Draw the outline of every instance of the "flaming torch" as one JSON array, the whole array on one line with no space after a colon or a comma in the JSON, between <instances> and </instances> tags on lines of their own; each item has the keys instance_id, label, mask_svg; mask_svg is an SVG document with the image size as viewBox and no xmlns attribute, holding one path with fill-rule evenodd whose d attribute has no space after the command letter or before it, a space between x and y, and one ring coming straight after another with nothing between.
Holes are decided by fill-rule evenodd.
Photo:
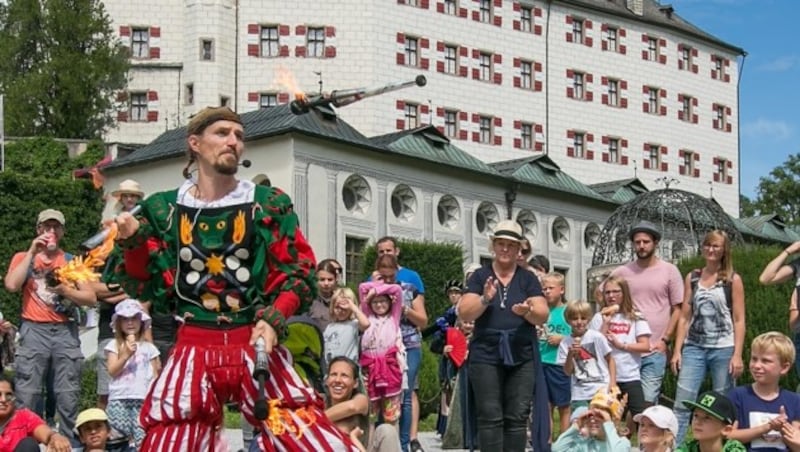
<instances>
[{"instance_id":1,"label":"flaming torch","mask_svg":"<svg viewBox=\"0 0 800 452\"><path fill-rule=\"evenodd\" d=\"M414 80L390 83L386 85L370 88L359 88L340 90L335 90L329 93L325 93L310 95L300 92L295 95L296 99L290 103L290 108L293 113L297 115L306 113L312 108L325 105L332 105L335 107L341 107L366 98L401 89L412 86L424 87L427 82L425 75L418 75Z\"/></svg>"},{"instance_id":2,"label":"flaming torch","mask_svg":"<svg viewBox=\"0 0 800 452\"><path fill-rule=\"evenodd\" d=\"M60 283L66 283L74 286L79 282L92 282L99 281L101 275L94 270L101 267L105 264L106 259L113 249L115 244L114 241L117 235L117 228L115 223L112 226L104 230L105 234L102 242L89 251L85 256L76 256L66 264L59 268L54 270L55 282Z\"/></svg>"}]
</instances>

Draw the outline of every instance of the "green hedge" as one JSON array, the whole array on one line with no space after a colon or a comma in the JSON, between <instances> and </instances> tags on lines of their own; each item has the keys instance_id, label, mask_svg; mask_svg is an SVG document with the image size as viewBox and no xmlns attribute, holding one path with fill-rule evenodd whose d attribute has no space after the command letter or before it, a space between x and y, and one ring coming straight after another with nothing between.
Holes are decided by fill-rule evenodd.
<instances>
[{"instance_id":1,"label":"green hedge","mask_svg":"<svg viewBox=\"0 0 800 452\"><path fill-rule=\"evenodd\" d=\"M445 294L444 289L447 281L455 279L463 280L463 250L460 244L409 241L410 240L398 240L397 244L400 249L399 265L418 271L425 287L425 305L430 323L445 311L450 304ZM376 247L369 247L364 254L365 267L363 276L365 280L372 273L377 256Z\"/></svg>"},{"instance_id":2,"label":"green hedge","mask_svg":"<svg viewBox=\"0 0 800 452\"><path fill-rule=\"evenodd\" d=\"M0 174L0 235L4 238L0 243L0 274L5 275L12 256L17 252L27 250L36 234L36 219L38 212L46 208L54 208L63 211L67 223L62 247L67 251L75 252L79 243L98 231L103 206L102 193L94 188L88 179L72 180L72 170L89 164L102 158L102 148L95 147L75 159L70 159L66 145L48 139L36 138L9 145L6 150L6 171ZM18 325L20 305L20 296L0 289L0 307L5 317Z\"/></svg>"},{"instance_id":3,"label":"green hedge","mask_svg":"<svg viewBox=\"0 0 800 452\"><path fill-rule=\"evenodd\" d=\"M758 278L766 264L777 256L782 249L774 246L748 245L734 248L732 252L735 271L741 276L744 285L746 313L746 329L744 349L742 358L745 366L744 374L737 380L737 385L753 383L748 368L751 341L758 335L770 331L778 331L791 336L788 326L788 308L793 284L787 283L775 286L764 286L759 283ZM683 276L695 269L704 267L703 257L698 256L680 262L678 266ZM676 376L668 370L663 387L663 394L670 399L674 398L676 386ZM781 382L782 387L794 390L798 383L798 378L793 369ZM710 388L710 381L707 377L703 389Z\"/></svg>"},{"instance_id":4,"label":"green hedge","mask_svg":"<svg viewBox=\"0 0 800 452\"><path fill-rule=\"evenodd\" d=\"M92 357L85 360L83 366L81 378L81 385L80 406L79 411L96 406L98 397L97 394L97 386L96 357Z\"/></svg>"}]
</instances>

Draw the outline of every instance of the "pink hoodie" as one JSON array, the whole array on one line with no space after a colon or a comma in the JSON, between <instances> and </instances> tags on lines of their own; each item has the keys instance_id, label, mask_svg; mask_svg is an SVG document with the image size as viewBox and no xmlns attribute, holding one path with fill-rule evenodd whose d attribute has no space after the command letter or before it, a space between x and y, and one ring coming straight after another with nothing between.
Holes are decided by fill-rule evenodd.
<instances>
[{"instance_id":1,"label":"pink hoodie","mask_svg":"<svg viewBox=\"0 0 800 452\"><path fill-rule=\"evenodd\" d=\"M360 364L367 374L367 388L370 399L375 400L396 395L402 391L402 376L405 365L403 357L402 335L400 329L400 320L402 313L402 288L396 284L387 284L379 281L363 283L359 285L359 292L361 308L370 321L370 326L363 334L361 342L362 348ZM387 295L392 302L388 315L378 317L372 310L370 302L376 295Z\"/></svg>"}]
</instances>

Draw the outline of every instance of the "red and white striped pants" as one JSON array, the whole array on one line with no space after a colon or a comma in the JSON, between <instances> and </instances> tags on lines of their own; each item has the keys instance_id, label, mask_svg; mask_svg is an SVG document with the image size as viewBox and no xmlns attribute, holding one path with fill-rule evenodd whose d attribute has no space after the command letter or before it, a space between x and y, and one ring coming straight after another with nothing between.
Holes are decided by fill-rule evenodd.
<instances>
[{"instance_id":1,"label":"red and white striped pants","mask_svg":"<svg viewBox=\"0 0 800 452\"><path fill-rule=\"evenodd\" d=\"M255 440L264 451L342 451L355 450L347 436L343 434L325 417L323 400L293 369L291 356L284 347L276 347L271 354L269 363L270 379L265 383L267 399L270 403L270 423L262 424L253 417L254 402L257 396L257 383L252 377L254 365L254 348L248 345L252 330L251 326L222 330L185 325L179 330L174 350L147 395L140 416L140 422L145 430L146 436L140 449L144 452L203 451L228 451L222 436L223 406L229 399L237 402L248 422L259 427L263 432Z\"/></svg>"}]
</instances>

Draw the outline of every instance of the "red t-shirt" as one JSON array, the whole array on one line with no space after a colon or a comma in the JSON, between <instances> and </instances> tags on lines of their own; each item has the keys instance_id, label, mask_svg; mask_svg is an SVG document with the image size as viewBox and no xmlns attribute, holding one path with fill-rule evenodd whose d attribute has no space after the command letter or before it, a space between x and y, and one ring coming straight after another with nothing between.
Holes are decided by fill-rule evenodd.
<instances>
[{"instance_id":1,"label":"red t-shirt","mask_svg":"<svg viewBox=\"0 0 800 452\"><path fill-rule=\"evenodd\" d=\"M14 411L11 418L5 426L0 434L0 451L13 451L20 441L28 437L33 435L34 430L40 426L45 424L44 420L28 409L22 408Z\"/></svg>"}]
</instances>

